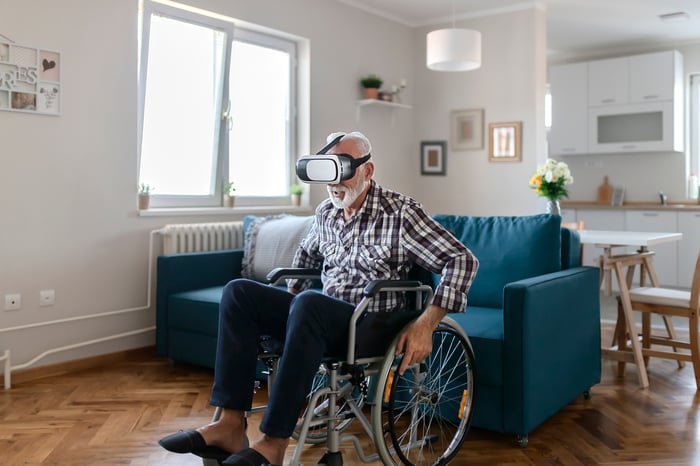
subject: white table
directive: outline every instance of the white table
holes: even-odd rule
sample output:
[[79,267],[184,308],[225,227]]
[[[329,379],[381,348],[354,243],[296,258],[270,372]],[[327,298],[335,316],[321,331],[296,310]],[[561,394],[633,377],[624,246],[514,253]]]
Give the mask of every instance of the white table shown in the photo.
[[[620,292],[617,323],[612,347],[602,349],[603,357],[619,361],[618,371],[620,376],[624,371],[625,362],[632,362],[636,364],[641,387],[645,388],[649,385],[635,321],[633,317],[629,292],[636,266],[640,267],[640,285],[644,286],[647,274],[652,286],[659,286],[652,259],[655,253],[648,248],[653,245],[682,240],[682,233],[579,230],[582,244],[591,244],[604,250],[598,262],[601,269],[600,280],[601,285],[605,275],[609,281],[613,271],[615,274]],[[614,248],[639,247],[635,253],[614,254]],[[670,318],[666,317],[664,320],[668,334],[675,338],[675,332]],[[627,335],[631,346],[627,347]],[[627,267],[626,274],[623,267]]]

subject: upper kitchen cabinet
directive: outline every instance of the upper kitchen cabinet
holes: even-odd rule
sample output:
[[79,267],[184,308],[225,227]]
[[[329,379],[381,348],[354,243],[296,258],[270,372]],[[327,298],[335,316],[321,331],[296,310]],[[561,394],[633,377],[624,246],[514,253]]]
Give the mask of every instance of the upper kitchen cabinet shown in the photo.
[[550,91],[552,96],[556,96],[552,101],[552,124],[549,137],[549,149],[552,154],[579,154],[587,152],[588,99],[587,78],[587,63],[576,63],[551,67],[549,74]]
[[629,71],[630,75],[629,96],[631,103],[642,103],[658,101],[673,101],[677,93],[682,93],[683,80],[682,75],[682,58],[679,52],[675,51],[638,55],[629,57]]
[[[550,156],[601,153],[631,153],[683,151],[683,73],[682,56],[676,51],[663,52],[600,60],[576,64],[587,66],[578,69],[586,83],[582,92],[581,79],[574,79],[569,72],[568,80],[558,81],[572,65],[551,66],[550,71],[550,83],[552,95],[552,127],[550,131]],[[582,112],[581,101],[585,92],[586,122],[570,122],[576,114],[579,119]],[[585,144],[580,141],[582,137],[586,138]]]
[[630,77],[629,58],[625,57],[621,58],[617,58],[593,61],[588,63],[588,93],[589,97],[588,101],[590,106],[622,104],[627,104],[629,101],[629,81]]

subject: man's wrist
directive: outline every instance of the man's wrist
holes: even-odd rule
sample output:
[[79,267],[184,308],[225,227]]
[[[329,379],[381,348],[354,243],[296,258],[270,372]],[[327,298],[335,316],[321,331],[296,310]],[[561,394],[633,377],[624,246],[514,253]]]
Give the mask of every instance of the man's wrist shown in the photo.
[[434,330],[438,325],[447,314],[449,310],[443,308],[436,305],[430,304],[423,313],[422,316],[428,321]]

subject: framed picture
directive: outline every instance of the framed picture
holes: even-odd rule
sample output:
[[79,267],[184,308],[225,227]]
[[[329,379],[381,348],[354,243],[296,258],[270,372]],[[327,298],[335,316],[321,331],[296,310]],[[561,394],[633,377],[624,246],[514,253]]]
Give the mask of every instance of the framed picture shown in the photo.
[[446,141],[423,141],[421,144],[421,175],[446,175]]
[[522,122],[506,122],[504,123],[490,123],[488,131],[489,137],[489,161],[494,162],[521,162],[521,130]]
[[469,109],[467,110],[454,110],[451,112],[450,125],[450,144],[452,150],[475,150],[483,148],[483,116],[484,112],[483,109]]

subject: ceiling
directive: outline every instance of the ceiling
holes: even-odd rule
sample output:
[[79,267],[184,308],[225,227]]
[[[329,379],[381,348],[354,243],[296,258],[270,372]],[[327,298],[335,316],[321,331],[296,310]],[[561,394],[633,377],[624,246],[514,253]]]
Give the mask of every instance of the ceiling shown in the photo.
[[[645,51],[700,41],[700,1],[696,0],[542,0],[536,1],[506,0],[337,0],[344,3],[413,27],[451,23],[453,11],[458,20],[527,9],[538,6],[546,10],[548,52],[550,59],[567,56],[600,55],[603,49],[605,53]],[[691,18],[683,22],[662,22],[658,15],[685,11]]]

